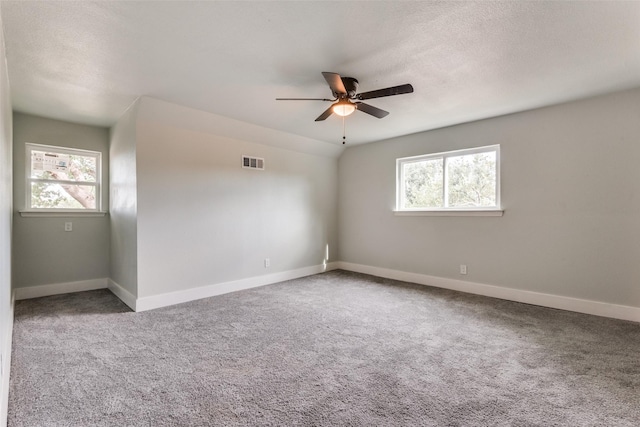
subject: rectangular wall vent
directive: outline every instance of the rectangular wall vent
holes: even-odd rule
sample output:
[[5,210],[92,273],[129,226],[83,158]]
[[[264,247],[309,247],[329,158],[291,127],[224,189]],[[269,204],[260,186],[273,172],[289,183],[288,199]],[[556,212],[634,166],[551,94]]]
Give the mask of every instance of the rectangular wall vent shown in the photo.
[[264,170],[264,159],[262,158],[252,157],[243,155],[242,158],[242,167],[245,168],[255,169],[260,170]]

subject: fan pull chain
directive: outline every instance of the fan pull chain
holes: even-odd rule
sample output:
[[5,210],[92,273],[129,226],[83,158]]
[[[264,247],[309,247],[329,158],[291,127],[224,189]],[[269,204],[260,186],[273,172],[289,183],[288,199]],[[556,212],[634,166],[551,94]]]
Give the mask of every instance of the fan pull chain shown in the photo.
[[345,126],[346,128],[345,121],[345,116],[342,117],[343,123],[343,146],[346,142],[346,133]]

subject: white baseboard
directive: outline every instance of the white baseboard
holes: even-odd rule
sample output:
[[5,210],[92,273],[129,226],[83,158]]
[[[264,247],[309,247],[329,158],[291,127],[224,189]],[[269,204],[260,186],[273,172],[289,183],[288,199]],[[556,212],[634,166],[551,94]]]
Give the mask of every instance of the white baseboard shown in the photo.
[[135,311],[144,311],[237,291],[271,284],[338,269],[342,269],[392,279],[486,296],[535,305],[624,320],[640,322],[640,307],[628,306],[535,292],[473,282],[427,275],[346,262],[335,262],[233,281],[220,283],[163,294],[137,298],[123,287],[112,280],[105,278],[20,288],[14,290],[14,301],[66,293],[108,288],[129,307]]
[[630,321],[640,322],[640,307],[627,306],[542,293],[528,291],[478,283],[389,269],[370,266],[346,262],[337,262],[337,268],[386,278],[453,290],[507,300],[576,312]]
[[216,284],[142,298],[137,298],[122,286],[111,279],[104,278],[81,281],[15,288],[15,300],[21,300],[61,294],[107,288],[134,311],[144,311],[236,291],[275,283],[333,270],[337,268],[337,263],[333,262],[304,268]]
[[100,278],[98,279],[93,279],[80,281],[70,282],[24,287],[15,288],[15,296],[16,300],[21,300],[41,297],[68,293],[101,289],[107,288],[108,284],[108,278]]
[[9,313],[3,313],[2,315],[7,317],[8,321],[7,322],[5,334],[1,335],[5,337],[5,342],[1,343],[2,349],[0,353],[3,355],[0,367],[1,371],[0,380],[0,426],[7,426],[8,408],[8,402],[11,360],[13,324],[14,319],[15,293],[12,291],[10,301]]
[[337,263],[328,263],[325,264],[313,266],[271,274],[215,284],[168,293],[141,298],[137,299],[135,311],[144,311],[210,297],[246,289],[272,284],[333,270],[337,268]]
[[136,297],[123,287],[111,279],[108,279],[108,289],[122,301],[134,311],[136,311]]

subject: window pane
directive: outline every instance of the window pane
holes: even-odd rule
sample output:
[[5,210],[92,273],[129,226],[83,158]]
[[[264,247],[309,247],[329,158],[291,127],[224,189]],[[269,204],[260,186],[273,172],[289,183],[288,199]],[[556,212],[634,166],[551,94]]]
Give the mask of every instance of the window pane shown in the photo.
[[54,208],[67,209],[96,209],[96,196],[95,198],[96,187],[91,185],[65,185],[61,184],[37,182],[38,183],[31,183],[31,208],[56,209]]
[[447,158],[447,171],[448,185],[447,189],[448,199],[448,207],[456,207],[460,208],[471,207],[496,207],[496,152],[481,153],[451,157]]
[[443,162],[442,158],[421,161],[402,164],[402,177],[404,185],[404,193],[402,196],[402,208],[439,208],[443,207]]
[[33,150],[31,153],[31,178],[75,181],[96,182],[97,173],[96,164],[96,158],[89,156],[71,155],[59,153]]

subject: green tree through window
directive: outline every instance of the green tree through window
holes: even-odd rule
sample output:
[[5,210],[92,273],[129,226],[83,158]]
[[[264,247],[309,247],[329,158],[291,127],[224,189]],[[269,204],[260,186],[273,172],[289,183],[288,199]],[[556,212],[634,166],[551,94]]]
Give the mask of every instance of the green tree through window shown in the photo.
[[29,160],[30,170],[28,181],[28,208],[54,210],[58,209],[77,210],[99,210],[100,178],[99,174],[101,157],[100,153],[59,147],[45,146],[33,144],[27,144],[27,155]]

